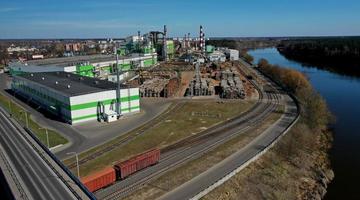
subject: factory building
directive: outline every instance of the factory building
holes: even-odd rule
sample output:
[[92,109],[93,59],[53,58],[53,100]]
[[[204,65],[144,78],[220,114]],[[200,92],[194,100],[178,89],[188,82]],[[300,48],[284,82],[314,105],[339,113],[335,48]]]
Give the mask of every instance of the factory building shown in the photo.
[[[116,84],[111,82],[83,76],[66,72],[49,72],[45,73],[27,73],[14,76],[12,82],[11,87],[17,97],[19,95],[36,104],[41,108],[58,117],[59,120],[74,124],[82,122],[94,120],[105,121],[112,121],[117,117],[116,108]],[[126,88],[120,90],[120,115],[125,115],[138,112],[140,111],[139,92],[138,88]]]
[[239,51],[234,49],[226,49],[225,52],[227,58],[231,61],[238,61],[239,59]]
[[226,56],[223,52],[219,51],[215,51],[212,53],[208,54],[208,57],[209,61],[214,62],[225,62],[226,60]]
[[[87,56],[80,56],[57,58],[53,58],[38,60],[33,60],[24,62],[20,62],[10,63],[9,68],[11,75],[18,75],[24,73],[53,72],[69,72],[78,74],[84,76],[93,77],[105,73],[109,74],[115,71],[114,67],[116,62],[116,57],[113,55],[91,55]],[[123,71],[127,71],[136,68],[142,67],[146,68],[155,65],[157,62],[157,53],[149,53],[147,54],[134,54],[127,56],[119,56],[119,67]]]

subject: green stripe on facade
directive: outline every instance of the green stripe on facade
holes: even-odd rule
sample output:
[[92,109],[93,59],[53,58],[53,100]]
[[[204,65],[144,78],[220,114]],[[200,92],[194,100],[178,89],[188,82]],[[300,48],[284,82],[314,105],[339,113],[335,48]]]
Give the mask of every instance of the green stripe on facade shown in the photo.
[[130,112],[134,110],[140,109],[140,106],[135,106],[133,107],[129,108],[131,109],[127,108],[122,108],[121,111],[129,111]]
[[[97,118],[97,114],[90,114],[92,115],[87,115],[73,118],[72,121],[74,121],[72,122],[81,120],[86,119],[93,118]],[[131,112],[131,111],[140,109],[140,106],[135,106],[133,107],[129,108],[131,109],[127,108],[122,108],[121,111],[127,111]]]
[[90,118],[96,118],[97,116],[97,114],[93,114],[89,115],[78,117],[72,119],[72,121],[77,121]]
[[[85,109],[90,108],[97,107],[99,102],[101,102],[105,105],[110,105],[113,101],[115,104],[115,99],[110,99],[108,100],[100,101],[96,102],[84,103],[85,104],[72,105],[70,109],[72,110],[70,111]],[[135,95],[133,96],[127,97],[123,97],[120,99],[122,103],[123,102],[127,102],[135,100],[139,100],[140,99],[139,95]]]

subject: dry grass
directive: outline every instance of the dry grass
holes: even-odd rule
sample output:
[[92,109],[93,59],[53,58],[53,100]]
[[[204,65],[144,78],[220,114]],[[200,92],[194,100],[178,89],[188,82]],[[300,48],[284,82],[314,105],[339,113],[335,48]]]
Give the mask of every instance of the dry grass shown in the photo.
[[158,125],[147,130],[146,132],[120,147],[108,152],[101,156],[80,166],[82,177],[110,165],[117,161],[125,160],[131,156],[145,151],[152,148],[161,148],[174,143],[184,138],[200,132],[203,130],[215,125],[240,114],[253,106],[254,102],[240,101],[230,101],[226,103],[219,103],[215,101],[193,101],[184,103],[183,107],[175,113],[174,112]]
[[248,144],[251,141],[260,134],[272,124],[279,119],[282,113],[279,111],[283,110],[283,106],[279,106],[278,111],[271,114],[264,122],[261,126],[252,129],[242,134],[209,152],[200,158],[189,162],[185,165],[177,168],[165,174],[156,180],[155,180],[134,194],[127,198],[132,200],[139,199],[155,199],[169,191],[186,182],[190,180],[197,175],[205,171],[214,165],[237,151]]
[[[19,105],[10,100],[9,98],[4,95],[0,94],[0,105],[4,108],[9,112],[11,112],[13,118],[17,120],[18,122],[24,126],[26,125],[25,116],[24,114],[25,110]],[[31,119],[31,113],[27,112],[29,127],[35,134],[37,137],[43,144],[47,145],[45,130],[40,130],[41,126]],[[58,133],[52,130],[48,130],[50,147],[56,146],[60,144],[65,144],[68,142],[67,139],[62,136]]]
[[323,134],[321,131],[317,133],[312,132],[307,126],[300,122],[294,126],[292,130],[272,149],[266,154],[258,160],[250,165],[232,178],[203,198],[204,200],[247,199],[313,199],[314,189],[315,191],[319,182],[319,174],[323,173],[328,177],[332,178],[332,172],[329,168],[329,161],[326,153],[330,139],[327,134]]

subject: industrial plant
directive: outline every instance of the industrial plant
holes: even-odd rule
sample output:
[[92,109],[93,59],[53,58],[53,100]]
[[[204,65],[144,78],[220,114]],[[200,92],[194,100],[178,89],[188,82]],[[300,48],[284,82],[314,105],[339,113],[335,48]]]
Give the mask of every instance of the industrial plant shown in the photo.
[[199,36],[191,38],[189,34],[185,34],[184,38],[168,38],[168,31],[165,25],[162,31],[151,31],[142,35],[139,31],[136,35],[130,36],[114,44],[113,52],[109,54],[84,55],[13,62],[9,64],[9,72],[13,76],[11,88],[15,94],[37,105],[50,114],[55,116],[60,120],[72,124],[96,120],[100,122],[112,122],[125,116],[141,112],[141,103],[140,98],[197,98],[201,97],[212,98],[243,99],[251,95],[254,90],[236,66],[239,59],[239,51],[232,49],[207,45],[203,26],[199,30]]

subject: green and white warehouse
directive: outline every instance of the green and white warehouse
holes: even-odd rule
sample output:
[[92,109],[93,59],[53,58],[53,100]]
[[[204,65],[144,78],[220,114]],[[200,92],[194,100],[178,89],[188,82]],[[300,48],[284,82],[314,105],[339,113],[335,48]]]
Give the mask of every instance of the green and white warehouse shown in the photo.
[[[14,75],[11,86],[16,96],[20,95],[30,101],[35,103],[45,110],[58,117],[62,121],[72,124],[94,120],[102,120],[103,116],[114,113],[116,109],[116,84],[105,80],[100,80],[95,78],[83,76],[77,74],[66,72],[42,72],[38,73],[25,73]],[[127,88],[120,90],[120,105],[121,111],[120,115],[124,115],[140,111],[139,88]]]
[[[32,60],[24,62],[14,62],[9,64],[10,74],[15,75],[26,73],[49,72],[55,72],[59,71],[64,72],[69,72],[77,74],[84,76],[93,77],[100,77],[104,74],[110,74],[116,72],[116,57],[113,55],[88,55],[84,56],[65,57],[57,58],[52,58],[40,60]],[[137,68],[147,68],[157,64],[157,53],[152,53],[150,54],[135,54],[127,56],[120,56],[118,63],[118,68],[124,71],[128,71]]]

